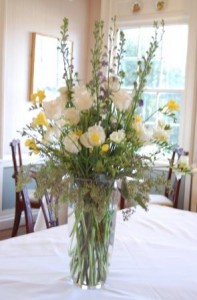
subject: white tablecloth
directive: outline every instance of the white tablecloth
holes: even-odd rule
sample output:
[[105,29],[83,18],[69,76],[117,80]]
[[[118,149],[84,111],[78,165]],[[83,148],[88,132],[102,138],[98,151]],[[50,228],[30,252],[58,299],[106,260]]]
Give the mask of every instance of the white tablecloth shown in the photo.
[[123,222],[121,212],[118,212],[115,241],[111,264],[107,281],[103,289],[99,290],[82,290],[71,283],[69,276],[69,259],[67,255],[68,238],[66,225],[6,240],[0,242],[0,298],[7,300],[65,300],[133,300],[148,300],[152,299],[165,300],[197,300],[197,214],[160,206],[152,205],[147,213],[139,207],[128,222]]

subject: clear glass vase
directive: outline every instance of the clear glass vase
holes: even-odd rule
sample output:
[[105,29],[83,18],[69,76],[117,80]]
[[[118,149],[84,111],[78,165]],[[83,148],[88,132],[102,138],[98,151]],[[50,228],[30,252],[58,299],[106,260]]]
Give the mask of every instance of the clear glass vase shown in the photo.
[[93,288],[101,288],[106,281],[110,259],[112,252],[114,239],[117,207],[117,202],[118,202],[116,190],[114,186],[114,181],[104,180],[92,180],[80,179],[78,178],[73,181],[70,187],[70,196],[72,200],[70,203],[68,211],[68,223],[70,242],[69,252],[70,258],[70,269],[71,277],[74,283],[84,289]]

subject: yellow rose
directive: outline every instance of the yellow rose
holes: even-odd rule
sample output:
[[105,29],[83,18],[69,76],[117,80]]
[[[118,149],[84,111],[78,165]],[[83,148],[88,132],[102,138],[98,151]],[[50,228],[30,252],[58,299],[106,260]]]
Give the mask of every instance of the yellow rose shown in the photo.
[[166,105],[167,109],[171,112],[175,111],[179,111],[179,105],[176,101],[171,99],[171,100],[168,101]]
[[49,125],[48,120],[47,120],[44,112],[40,112],[37,116],[36,118],[33,118],[32,127],[34,127],[38,125],[40,125],[48,127]]

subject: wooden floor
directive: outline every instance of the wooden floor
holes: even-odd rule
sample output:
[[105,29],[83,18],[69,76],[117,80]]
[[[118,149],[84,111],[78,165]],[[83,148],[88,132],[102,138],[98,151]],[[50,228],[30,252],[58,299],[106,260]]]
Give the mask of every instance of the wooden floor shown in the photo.
[[[0,230],[0,240],[4,240],[10,238],[11,238],[11,236],[12,228],[4,230]],[[22,235],[26,233],[25,226],[22,226],[19,228],[18,235]]]

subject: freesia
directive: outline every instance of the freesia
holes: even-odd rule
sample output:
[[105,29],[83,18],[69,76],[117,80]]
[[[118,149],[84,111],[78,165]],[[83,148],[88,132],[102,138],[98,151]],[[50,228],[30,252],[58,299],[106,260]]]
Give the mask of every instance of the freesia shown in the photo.
[[31,138],[32,139],[27,139],[25,142],[25,146],[26,146],[31,150],[32,150],[34,154],[38,154],[40,151],[38,147],[37,146],[35,139]]
[[37,116],[36,118],[33,118],[32,125],[33,127],[39,125],[40,125],[48,127],[49,125],[48,121],[47,120],[44,112],[40,112]]

